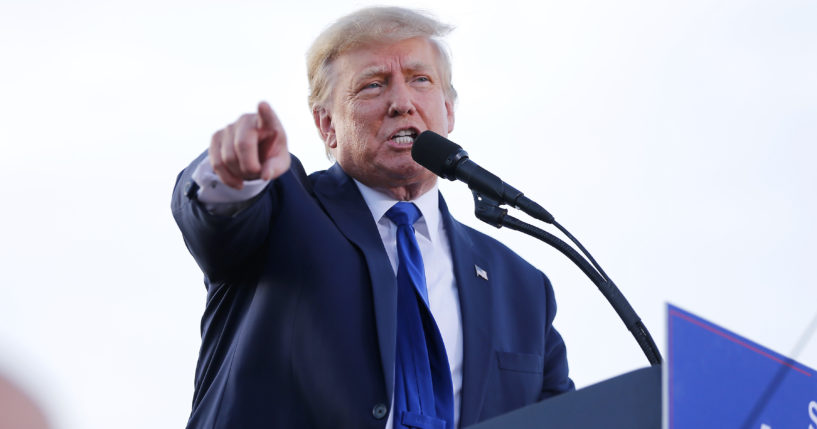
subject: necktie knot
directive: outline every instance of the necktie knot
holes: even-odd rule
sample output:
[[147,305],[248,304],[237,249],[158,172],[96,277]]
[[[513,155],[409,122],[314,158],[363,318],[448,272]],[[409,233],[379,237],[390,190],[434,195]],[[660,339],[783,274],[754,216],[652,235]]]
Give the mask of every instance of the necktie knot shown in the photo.
[[412,226],[421,215],[419,210],[414,203],[404,202],[398,202],[387,211],[384,215],[387,217],[399,227],[402,226]]

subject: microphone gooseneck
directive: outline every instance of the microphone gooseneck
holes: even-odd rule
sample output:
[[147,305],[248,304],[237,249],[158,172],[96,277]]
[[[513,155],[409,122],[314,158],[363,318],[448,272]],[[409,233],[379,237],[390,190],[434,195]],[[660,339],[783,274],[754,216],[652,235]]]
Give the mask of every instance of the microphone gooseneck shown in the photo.
[[[462,147],[439,135],[430,131],[425,131],[418,136],[412,147],[412,156],[415,161],[444,179],[464,181],[474,194],[476,216],[481,220],[498,228],[505,226],[539,239],[555,248],[576,264],[599,289],[631,332],[650,363],[658,366],[663,360],[648,330],[621,292],[581,243],[561,225],[542,207],[526,197],[519,191],[504,182],[498,177],[474,163]],[[585,259],[565,242],[547,232],[513,217],[507,214],[507,210],[498,206],[506,204],[516,207],[535,218],[555,226],[576,245],[587,258]]]

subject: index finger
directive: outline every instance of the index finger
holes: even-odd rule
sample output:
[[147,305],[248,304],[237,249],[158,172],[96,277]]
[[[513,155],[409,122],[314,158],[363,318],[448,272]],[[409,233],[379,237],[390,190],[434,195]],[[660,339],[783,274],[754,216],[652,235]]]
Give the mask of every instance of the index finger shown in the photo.
[[269,131],[277,131],[276,128],[280,127],[277,118],[273,112],[270,106],[267,102],[263,101],[258,104],[258,112],[256,128],[260,130]]

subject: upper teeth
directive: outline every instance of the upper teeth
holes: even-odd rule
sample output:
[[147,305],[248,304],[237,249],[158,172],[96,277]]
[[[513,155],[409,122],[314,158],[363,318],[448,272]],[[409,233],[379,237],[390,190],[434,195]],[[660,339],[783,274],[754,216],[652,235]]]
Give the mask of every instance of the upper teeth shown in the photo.
[[402,130],[398,132],[393,136],[396,137],[411,136],[414,134],[413,131],[409,130]]

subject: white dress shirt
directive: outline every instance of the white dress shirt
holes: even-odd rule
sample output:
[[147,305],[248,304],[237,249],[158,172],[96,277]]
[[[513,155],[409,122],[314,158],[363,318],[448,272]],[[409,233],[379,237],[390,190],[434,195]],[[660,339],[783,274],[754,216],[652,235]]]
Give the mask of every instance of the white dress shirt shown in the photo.
[[[430,309],[442,337],[448,360],[454,392],[454,427],[458,426],[461,398],[463,349],[461,315],[453,268],[453,262],[449,243],[440,214],[439,205],[439,193],[436,184],[433,188],[413,201],[423,215],[414,223],[415,235],[423,260],[425,271]],[[398,259],[396,238],[397,226],[384,215],[398,201],[355,180],[360,191],[375,220],[396,277],[398,268]],[[393,415],[390,413],[386,428],[393,428]]]
[[[415,234],[424,264],[430,309],[442,337],[450,367],[454,394],[454,427],[458,427],[461,399],[463,348],[461,313],[454,273],[450,246],[439,208],[439,193],[436,184],[433,188],[413,201],[423,215],[414,224]],[[261,180],[245,181],[243,189],[237,190],[226,186],[213,171],[208,157],[205,157],[191,176],[199,186],[197,198],[211,214],[232,215],[244,208],[249,202],[265,188],[268,182]],[[396,240],[397,226],[384,215],[398,201],[355,180],[357,186],[370,210],[396,276],[398,267],[398,258]],[[393,416],[390,410],[386,428],[394,428]],[[390,287],[393,285],[375,285],[375,287]]]

